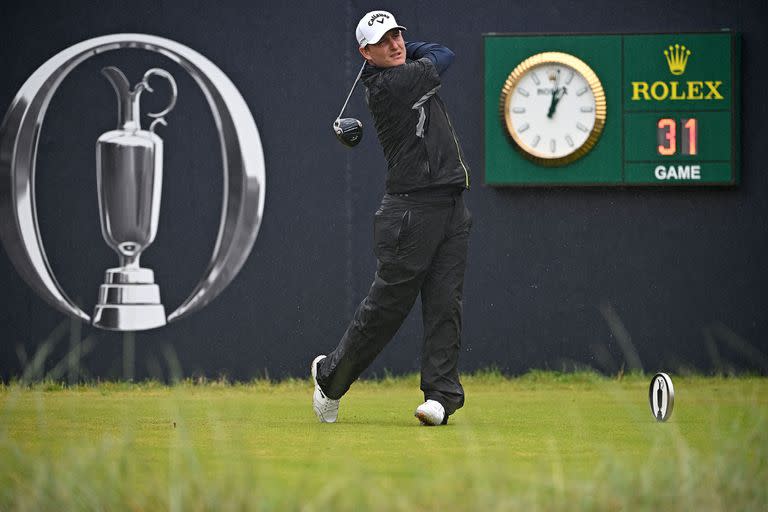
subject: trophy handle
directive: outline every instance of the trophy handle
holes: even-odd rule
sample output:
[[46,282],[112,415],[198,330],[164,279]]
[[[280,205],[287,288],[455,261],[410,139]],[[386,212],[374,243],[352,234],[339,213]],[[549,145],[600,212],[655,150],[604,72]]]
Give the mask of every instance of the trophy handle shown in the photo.
[[[168,72],[159,68],[152,68],[145,73],[139,86],[143,86],[144,89],[150,92],[154,92],[154,90],[149,83],[149,78],[154,75],[160,76],[168,81],[171,88],[171,99],[167,107],[163,110],[157,113],[148,113],[147,116],[157,119],[161,119],[174,109],[178,95],[178,90],[176,82],[172,75]],[[167,126],[164,122],[163,124]]]

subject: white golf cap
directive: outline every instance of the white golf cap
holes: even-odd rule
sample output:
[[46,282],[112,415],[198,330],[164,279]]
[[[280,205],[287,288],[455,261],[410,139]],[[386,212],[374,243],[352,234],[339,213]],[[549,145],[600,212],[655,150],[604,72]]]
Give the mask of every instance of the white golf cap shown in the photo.
[[398,28],[402,30],[406,30],[406,28],[397,24],[394,16],[389,12],[381,10],[376,10],[368,13],[362,17],[357,26],[356,33],[356,37],[360,47],[363,47],[369,44],[376,44],[390,29]]

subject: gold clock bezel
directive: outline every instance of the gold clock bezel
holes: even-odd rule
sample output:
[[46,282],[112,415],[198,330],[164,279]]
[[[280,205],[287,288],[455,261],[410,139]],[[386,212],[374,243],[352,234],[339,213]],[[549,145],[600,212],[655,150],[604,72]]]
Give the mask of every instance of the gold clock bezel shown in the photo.
[[[595,146],[601,135],[605,125],[607,108],[605,94],[602,84],[593,70],[584,62],[575,56],[561,52],[542,52],[529,57],[516,66],[508,76],[502,89],[499,106],[503,125],[514,146],[523,156],[540,165],[550,167],[562,166],[572,163],[585,155]],[[513,128],[509,107],[512,96],[523,76],[532,69],[545,64],[561,64],[572,68],[584,77],[592,91],[595,101],[595,120],[594,125],[585,142],[572,152],[560,157],[548,157],[546,153],[528,148],[524,144]]]

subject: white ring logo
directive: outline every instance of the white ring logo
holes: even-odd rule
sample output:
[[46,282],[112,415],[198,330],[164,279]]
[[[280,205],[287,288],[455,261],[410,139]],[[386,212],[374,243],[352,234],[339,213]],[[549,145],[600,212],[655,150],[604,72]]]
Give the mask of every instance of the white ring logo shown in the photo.
[[[185,317],[207,305],[231,282],[247,259],[258,233],[262,218],[265,198],[265,165],[258,129],[245,101],[230,79],[213,63],[196,51],[172,40],[145,34],[114,34],[87,40],[70,47],[48,60],[29,77],[17,94],[0,127],[0,236],[11,261],[25,281],[44,299],[60,311],[91,322],[91,317],[68,297],[53,275],[42,243],[35,204],[34,186],[37,149],[42,123],[51,98],[62,81],[76,66],[96,54],[123,48],[139,48],[164,55],[186,70],[202,90],[213,114],[222,151],[224,195],[217,239],[207,270],[188,297],[166,320],[170,322]],[[105,322],[93,321],[99,327],[120,330],[140,330],[165,325],[164,309],[162,319],[150,324],[141,315],[118,313],[114,319]],[[152,286],[140,279],[132,281],[136,275],[146,276],[151,270],[138,268],[138,254],[133,268],[143,272],[118,276],[116,283]],[[128,306],[145,305],[139,298],[147,293],[127,293],[122,289],[117,293]],[[107,296],[116,289],[99,292]]]

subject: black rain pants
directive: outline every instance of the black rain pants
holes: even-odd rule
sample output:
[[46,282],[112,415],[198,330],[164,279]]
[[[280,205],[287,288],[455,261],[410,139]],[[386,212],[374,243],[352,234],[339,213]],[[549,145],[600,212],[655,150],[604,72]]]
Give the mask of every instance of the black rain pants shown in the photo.
[[375,278],[366,298],[361,302],[339,344],[318,366],[318,383],[329,398],[337,399],[344,395],[351,385],[372,362],[398,330],[412,308],[417,296],[421,293],[424,336],[421,357],[421,388],[426,398],[441,402],[449,416],[464,404],[464,395],[457,368],[461,343],[463,283],[467,257],[468,239],[472,221],[460,191],[444,191],[428,191],[405,194],[386,194],[374,218],[374,251],[378,261]]

